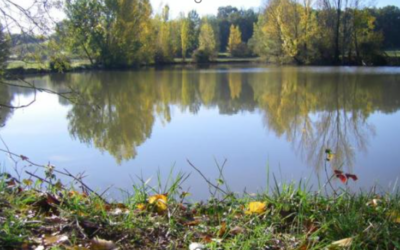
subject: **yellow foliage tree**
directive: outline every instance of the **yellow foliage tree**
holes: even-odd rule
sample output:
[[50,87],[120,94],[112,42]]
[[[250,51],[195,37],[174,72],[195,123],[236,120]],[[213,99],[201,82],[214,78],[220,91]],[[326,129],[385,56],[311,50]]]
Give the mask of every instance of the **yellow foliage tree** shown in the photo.
[[228,44],[228,51],[231,55],[232,54],[239,48],[239,46],[242,42],[241,37],[242,35],[239,27],[237,26],[231,25],[230,30],[230,34]]

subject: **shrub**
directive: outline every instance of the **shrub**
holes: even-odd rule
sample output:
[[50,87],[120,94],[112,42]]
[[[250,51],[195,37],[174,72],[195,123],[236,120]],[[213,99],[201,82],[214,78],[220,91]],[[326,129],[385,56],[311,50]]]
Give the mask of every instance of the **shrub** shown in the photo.
[[200,63],[207,63],[211,61],[216,56],[213,53],[207,50],[199,49],[197,49],[193,54],[192,56],[193,62]]
[[54,72],[62,72],[67,71],[71,69],[71,60],[66,57],[62,55],[56,55],[50,57],[49,66],[50,70]]
[[247,44],[243,42],[234,47],[235,48],[231,51],[231,55],[234,57],[246,57],[251,56],[251,53],[247,45]]

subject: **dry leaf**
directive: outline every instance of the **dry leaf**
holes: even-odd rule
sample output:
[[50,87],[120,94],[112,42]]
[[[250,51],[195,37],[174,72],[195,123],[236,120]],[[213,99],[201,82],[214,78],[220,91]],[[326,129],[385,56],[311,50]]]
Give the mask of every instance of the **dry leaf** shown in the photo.
[[195,219],[197,220],[190,221],[183,223],[185,226],[195,226],[200,224],[201,222],[202,221]]
[[353,239],[354,238],[349,237],[351,238],[347,238],[333,242],[331,245],[334,246],[343,247],[347,247],[351,246]]
[[226,231],[226,226],[227,228],[226,222],[222,222],[221,226],[218,233],[218,237],[223,237],[225,235]]
[[92,238],[90,250],[116,250],[117,248],[115,244],[111,241],[104,240],[99,238],[94,238],[93,240]]
[[236,226],[230,230],[230,234],[235,235],[241,234],[245,232],[245,229],[239,226]]
[[64,243],[64,242],[68,241],[68,236],[64,235],[57,235],[53,236],[45,236],[43,242],[44,240],[44,244],[47,246],[58,244]]

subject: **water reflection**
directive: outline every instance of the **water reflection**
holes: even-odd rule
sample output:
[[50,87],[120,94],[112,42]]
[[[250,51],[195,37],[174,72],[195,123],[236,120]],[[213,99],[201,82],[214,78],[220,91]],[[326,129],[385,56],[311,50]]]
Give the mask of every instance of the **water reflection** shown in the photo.
[[[285,139],[291,143],[294,151],[310,165],[317,169],[323,166],[325,148],[330,147],[336,154],[332,165],[353,166],[356,153],[368,150],[369,139],[375,134],[374,125],[368,121],[368,117],[375,112],[391,113],[400,109],[400,87],[398,75],[354,70],[350,71],[325,68],[289,68],[239,69],[219,68],[215,69],[199,70],[180,68],[159,70],[151,69],[136,71],[108,72],[92,72],[62,75],[55,75],[31,79],[38,84],[58,90],[73,88],[79,91],[84,102],[92,105],[70,104],[64,99],[60,98],[61,105],[71,105],[68,117],[70,134],[80,141],[94,146],[100,150],[109,152],[119,162],[135,158],[138,147],[151,137],[153,126],[157,118],[166,124],[173,119],[172,108],[177,107],[182,111],[195,114],[202,108],[218,108],[220,114],[231,115],[243,112],[261,112],[266,129]],[[3,102],[12,102],[8,89],[1,88],[0,93]],[[1,117],[4,121],[9,115],[1,113]],[[99,108],[93,111],[93,105]]]

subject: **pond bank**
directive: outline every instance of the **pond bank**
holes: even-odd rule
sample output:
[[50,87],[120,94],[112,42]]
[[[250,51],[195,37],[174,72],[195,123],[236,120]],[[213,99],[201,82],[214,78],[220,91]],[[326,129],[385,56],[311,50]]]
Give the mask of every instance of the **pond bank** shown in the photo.
[[[233,195],[218,189],[221,199],[212,197],[206,202],[190,202],[190,194],[181,191],[178,187],[184,176],[180,176],[162,193],[152,191],[144,183],[134,186],[135,194],[126,198],[125,203],[108,203],[94,193],[89,194],[68,188],[46,177],[35,182],[31,179],[20,182],[4,174],[0,185],[0,245],[6,249],[187,249],[190,245],[205,249],[398,249],[400,245],[400,194],[350,194],[344,188],[335,196],[326,196],[319,192],[311,193],[304,187],[297,188],[293,185],[284,185],[269,192],[255,194]],[[46,181],[50,184],[47,188],[42,188]]]
[[[224,64],[254,64],[252,63],[278,65],[276,64],[267,63],[267,62],[261,58],[257,57],[249,58],[236,58],[222,57],[207,63],[193,63],[191,59],[184,61],[180,58],[176,58],[173,62],[164,63],[160,64],[155,63],[144,65],[136,67],[124,68],[115,68],[107,69],[100,67],[95,67],[91,66],[89,62],[83,60],[79,60],[72,63],[71,69],[65,71],[62,73],[75,72],[89,71],[96,70],[121,70],[138,69],[148,67],[181,66],[205,67],[213,65]],[[35,63],[31,65],[27,64],[23,63],[12,63],[12,65],[7,68],[6,73],[6,78],[13,78],[23,76],[36,75],[40,75],[56,73],[61,73],[59,72],[50,70],[50,69],[46,63],[41,64]],[[396,67],[400,66],[400,60],[396,57],[388,57],[388,66]],[[362,66],[364,65],[342,65],[323,64],[319,65],[297,65],[300,66]],[[366,67],[381,67],[379,66],[364,66]]]
[[[191,59],[184,61],[181,59],[176,59],[172,62],[157,64],[155,63],[128,68],[117,68],[107,69],[100,67],[95,67],[91,66],[88,62],[82,62],[78,61],[72,64],[71,69],[63,71],[64,73],[73,72],[77,72],[95,70],[121,70],[136,69],[146,67],[158,67],[179,65],[186,66],[198,66],[200,67],[209,65],[222,64],[229,64],[252,63],[262,63],[261,58],[219,58],[214,61],[207,63],[203,63],[199,64],[193,63]],[[6,70],[6,75],[9,79],[17,76],[34,75],[39,75],[55,73],[59,73],[59,72],[51,70],[46,63],[42,64],[34,63],[31,66],[22,62],[21,63],[17,63],[13,62]]]

